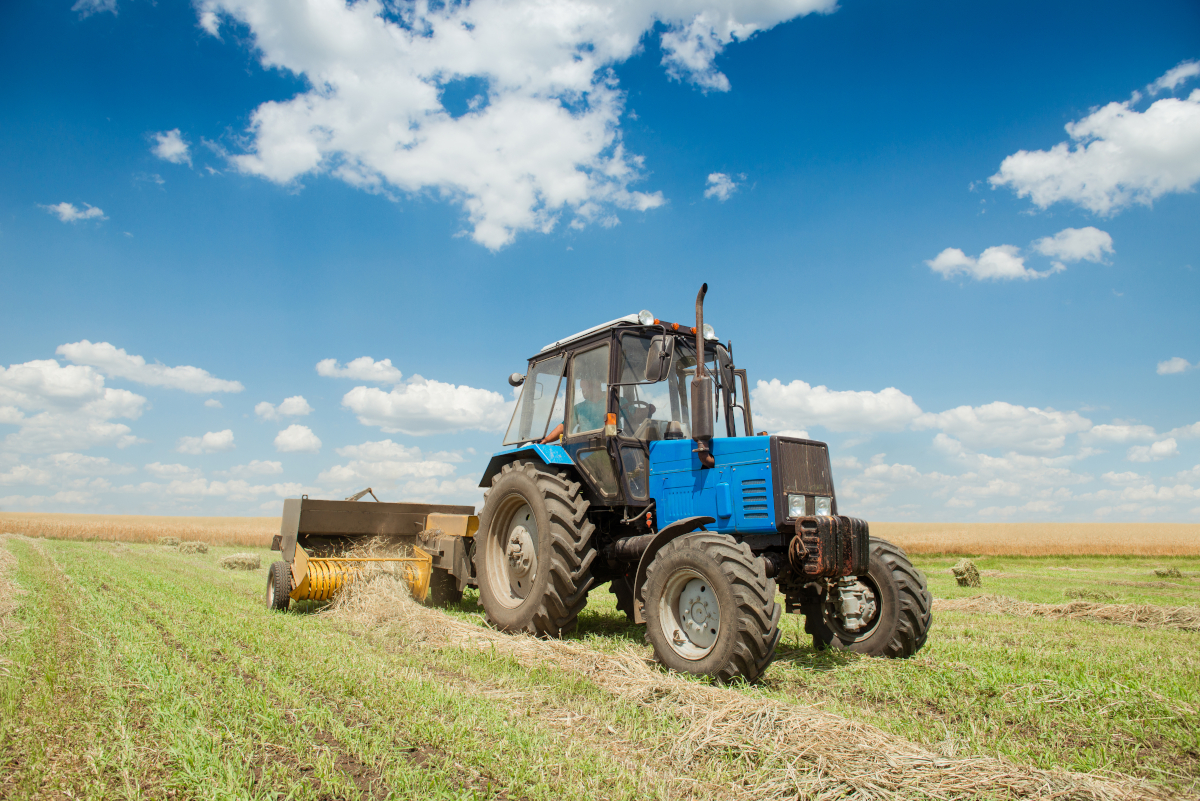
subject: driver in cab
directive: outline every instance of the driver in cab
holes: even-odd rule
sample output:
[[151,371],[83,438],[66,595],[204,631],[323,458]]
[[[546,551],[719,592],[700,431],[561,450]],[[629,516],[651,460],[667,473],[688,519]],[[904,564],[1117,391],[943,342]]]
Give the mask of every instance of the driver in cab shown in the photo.
[[[606,407],[602,382],[594,379],[581,379],[580,388],[583,399],[573,407],[571,434],[603,428],[605,423]],[[559,423],[540,443],[549,444],[557,441],[564,435],[564,423]]]

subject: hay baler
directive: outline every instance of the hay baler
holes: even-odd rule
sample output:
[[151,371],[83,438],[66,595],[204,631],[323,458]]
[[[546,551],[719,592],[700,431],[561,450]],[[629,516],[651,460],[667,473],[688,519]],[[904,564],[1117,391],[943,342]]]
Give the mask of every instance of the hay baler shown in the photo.
[[394,567],[408,584],[415,600],[443,604],[460,599],[464,588],[471,580],[470,547],[479,525],[472,506],[400,503],[360,502],[361,497],[374,494],[370,488],[342,501],[302,498],[285,500],[280,534],[274,538],[271,549],[282,552],[283,560],[271,564],[267,581],[266,604],[271,609],[286,610],[292,600],[328,600],[364,570],[374,566]]

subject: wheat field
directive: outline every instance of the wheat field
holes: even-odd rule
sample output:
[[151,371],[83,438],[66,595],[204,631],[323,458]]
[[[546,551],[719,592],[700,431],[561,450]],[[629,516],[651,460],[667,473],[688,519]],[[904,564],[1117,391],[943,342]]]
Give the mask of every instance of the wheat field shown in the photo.
[[280,530],[280,517],[194,517],[20,513],[0,513],[0,532],[67,540],[92,540],[153,543],[163,536],[174,536],[183,541],[201,541],[213,545],[266,547]]
[[[1066,556],[1091,555],[1181,556],[1200,555],[1200,524],[1157,523],[906,523],[870,522],[871,535],[896,543],[910,553],[980,556]],[[0,531],[52,539],[156,542],[159,536],[171,536],[218,545],[266,547],[280,528],[280,517],[191,517],[17,513],[0,513]]]
[[1200,524],[1161,523],[904,523],[870,522],[871,535],[896,543],[910,553],[976,556],[1073,556],[1082,555],[1177,556],[1200,555]]

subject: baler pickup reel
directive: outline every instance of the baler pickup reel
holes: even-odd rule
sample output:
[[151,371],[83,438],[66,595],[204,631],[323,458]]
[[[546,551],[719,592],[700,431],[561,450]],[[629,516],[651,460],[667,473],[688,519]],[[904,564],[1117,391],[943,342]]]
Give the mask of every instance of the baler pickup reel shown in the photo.
[[388,568],[406,583],[415,601],[442,603],[461,598],[461,592],[470,577],[472,540],[479,526],[473,507],[409,503],[360,503],[356,500],[372,492],[368,489],[344,501],[302,498],[285,500],[280,535],[274,538],[271,549],[281,551],[284,560],[272,564],[267,582],[266,603],[272,609],[286,609],[291,600],[325,601],[374,568]]

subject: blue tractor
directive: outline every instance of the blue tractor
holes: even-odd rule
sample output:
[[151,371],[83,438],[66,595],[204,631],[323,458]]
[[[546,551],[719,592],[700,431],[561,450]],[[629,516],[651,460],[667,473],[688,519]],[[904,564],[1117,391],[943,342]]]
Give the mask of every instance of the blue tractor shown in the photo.
[[930,627],[932,599],[924,577],[898,546],[870,537],[866,521],[839,515],[826,443],[754,432],[746,371],[734,367],[731,344],[721,344],[703,318],[704,284],[697,296],[695,326],[665,322],[645,311],[602,324],[550,344],[530,359],[527,372],[509,377],[522,390],[501,450],[493,455],[479,485],[487,489],[471,551],[471,575],[460,584],[477,584],[488,620],[502,630],[555,637],[571,632],[592,588],[609,583],[619,609],[635,622],[645,624],[658,661],[671,669],[725,680],[755,680],[774,659],[782,611],[803,614],[815,645],[891,657],[909,657],[924,645]]

